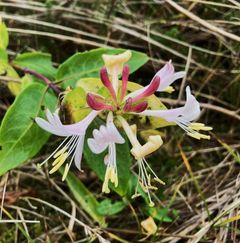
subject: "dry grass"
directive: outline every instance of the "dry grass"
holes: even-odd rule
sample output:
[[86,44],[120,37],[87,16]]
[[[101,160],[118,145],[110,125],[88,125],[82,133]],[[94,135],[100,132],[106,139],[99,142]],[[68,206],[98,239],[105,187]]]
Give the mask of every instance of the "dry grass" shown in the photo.
[[[152,164],[161,175],[167,175],[168,183],[163,189],[162,197],[158,204],[170,209],[179,211],[172,223],[159,223],[158,233],[152,237],[147,237],[140,228],[139,223],[143,218],[143,203],[137,201],[129,205],[121,214],[108,217],[109,228],[99,229],[74,200],[67,187],[56,177],[49,177],[46,170],[41,170],[36,167],[36,163],[42,160],[42,155],[1,178],[0,187],[2,192],[1,199],[3,205],[0,242],[27,242],[32,240],[36,242],[87,242],[87,236],[92,235],[103,241],[102,237],[121,242],[136,242],[142,239],[146,242],[240,242],[239,222],[240,214],[240,179],[239,174],[240,104],[240,60],[239,56],[240,50],[240,3],[235,0],[209,1],[196,0],[136,1],[46,1],[35,1],[13,0],[0,2],[1,15],[8,25],[11,39],[9,50],[12,55],[28,50],[41,50],[51,52],[56,65],[77,51],[104,46],[130,48],[144,52],[151,56],[151,62],[140,72],[131,77],[144,83],[167,60],[172,59],[177,69],[186,69],[188,75],[184,83],[191,85],[201,103],[203,110],[201,120],[214,127],[211,141],[194,141],[175,128],[168,129],[165,139],[166,143],[158,155],[161,159],[161,163]],[[105,197],[99,193],[100,183],[95,176],[89,172],[86,176],[81,175],[81,179],[99,199]],[[171,106],[182,104],[184,99],[183,90],[184,86],[177,83],[176,88],[180,93],[178,97],[173,96],[169,98],[163,97],[162,101]],[[0,100],[0,116],[2,117],[12,100],[8,95]],[[8,81],[0,78],[1,84]]]

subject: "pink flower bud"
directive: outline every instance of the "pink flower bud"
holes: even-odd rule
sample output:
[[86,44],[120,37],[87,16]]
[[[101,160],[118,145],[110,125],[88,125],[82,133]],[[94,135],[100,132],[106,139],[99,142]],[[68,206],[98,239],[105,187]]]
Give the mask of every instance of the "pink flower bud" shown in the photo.
[[114,90],[112,83],[109,79],[107,70],[104,66],[100,71],[100,77],[103,84],[109,91],[115,101],[117,100],[115,91]]
[[123,111],[126,112],[130,111],[130,110],[132,106],[132,98],[128,98],[125,103],[124,108],[123,106]]
[[143,92],[132,98],[132,101],[133,103],[141,99],[149,96],[155,93],[157,90],[160,84],[160,78],[161,77],[157,76],[156,77],[155,76],[149,85],[144,91],[143,89]]
[[146,101],[144,101],[142,102],[137,105],[133,107],[132,106],[130,110],[128,111],[133,112],[139,113],[142,112],[147,109],[148,105],[148,102]]
[[87,103],[92,109],[97,111],[102,110],[109,110],[113,111],[113,107],[104,103],[103,103],[97,100],[102,97],[100,97],[96,95],[89,93],[87,95],[86,101],[87,99]]
[[124,65],[122,75],[122,84],[121,95],[121,99],[122,101],[124,97],[125,97],[127,89],[127,86],[129,74],[129,67],[128,65]]

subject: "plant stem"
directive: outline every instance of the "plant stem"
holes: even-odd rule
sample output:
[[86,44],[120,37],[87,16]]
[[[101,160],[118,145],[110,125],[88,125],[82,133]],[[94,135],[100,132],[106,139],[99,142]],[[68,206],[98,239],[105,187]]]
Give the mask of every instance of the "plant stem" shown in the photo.
[[16,65],[13,65],[13,67],[25,73],[26,74],[30,74],[43,81],[48,87],[52,89],[54,93],[58,96],[59,95],[61,91],[59,87],[49,80],[48,78],[43,75],[36,72],[35,71],[28,68],[22,68]]

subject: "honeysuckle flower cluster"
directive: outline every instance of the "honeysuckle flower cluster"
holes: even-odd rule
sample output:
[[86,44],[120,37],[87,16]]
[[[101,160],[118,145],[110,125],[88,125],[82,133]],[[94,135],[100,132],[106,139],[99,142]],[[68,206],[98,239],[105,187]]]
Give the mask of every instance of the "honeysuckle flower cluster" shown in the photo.
[[[102,190],[105,193],[110,193],[109,181],[116,187],[118,186],[118,172],[117,168],[118,160],[116,150],[117,144],[124,144],[125,140],[119,131],[116,124],[120,125],[123,129],[129,140],[132,147],[130,152],[137,162],[138,168],[138,181],[135,193],[133,198],[139,195],[139,186],[148,195],[150,207],[154,205],[149,191],[158,189],[154,183],[154,181],[164,184],[150,167],[145,158],[150,154],[159,149],[163,142],[160,135],[155,135],[149,136],[148,141],[142,145],[137,138],[137,128],[136,124],[129,124],[125,115],[146,116],[151,116],[158,117],[177,125],[183,129],[190,136],[197,139],[210,139],[210,136],[199,132],[213,129],[201,123],[192,122],[200,116],[200,106],[197,100],[191,93],[190,87],[186,87],[186,102],[184,106],[178,108],[162,110],[164,109],[155,110],[149,109],[147,98],[157,92],[172,92],[174,89],[170,86],[174,81],[185,76],[185,72],[175,72],[171,61],[167,62],[163,68],[158,71],[147,86],[128,94],[128,88],[129,66],[126,64],[132,56],[131,51],[128,50],[123,53],[116,55],[102,55],[105,65],[100,71],[100,78],[102,83],[110,93],[107,98],[95,93],[88,93],[86,99],[88,105],[92,110],[84,119],[74,124],[68,125],[62,124],[57,111],[52,114],[48,109],[46,113],[47,120],[37,117],[36,122],[41,128],[51,133],[65,138],[56,150],[44,161],[40,165],[46,163],[49,159],[53,158],[52,168],[49,173],[54,173],[65,163],[65,169],[61,180],[65,179],[73,161],[78,169],[81,170],[81,162],[86,131],[88,127],[95,118],[103,112],[107,114],[106,125],[102,125],[97,129],[93,130],[92,138],[88,138],[87,141],[89,147],[93,153],[99,154],[106,150],[108,150],[103,162],[106,166],[106,170]],[[118,79],[121,75],[121,80]]]

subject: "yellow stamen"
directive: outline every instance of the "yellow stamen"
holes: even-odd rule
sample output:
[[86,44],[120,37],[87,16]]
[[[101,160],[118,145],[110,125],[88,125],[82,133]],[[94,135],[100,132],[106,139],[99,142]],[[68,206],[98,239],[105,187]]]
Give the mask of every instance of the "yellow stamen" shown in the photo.
[[148,185],[148,189],[153,190],[158,190],[158,188],[154,186],[150,185],[149,187]]
[[175,91],[175,89],[171,86],[166,87],[163,91],[169,93],[171,93]]
[[210,136],[208,135],[200,134],[200,138],[206,139],[210,140]]
[[189,129],[190,127],[191,129],[199,131],[199,130],[208,131],[209,131],[213,129],[212,127],[206,126],[202,123],[192,123],[189,125]]
[[112,167],[111,172],[111,182],[115,184],[114,185],[116,188],[118,185],[118,178],[116,174],[113,169]]
[[195,134],[188,132],[187,135],[199,140],[201,139],[199,138],[201,138],[199,133],[195,133],[197,134],[193,133]]
[[161,184],[165,185],[166,183],[160,179],[155,177],[155,178],[153,179]]
[[58,164],[62,157],[62,153],[61,155],[58,155],[60,156],[56,158],[52,164],[53,167]]
[[[68,153],[66,151],[65,153],[60,155],[54,162],[53,164],[55,165],[49,172],[49,174],[51,174],[55,172],[60,168],[67,158],[68,157]],[[57,160],[57,164],[56,162]]]
[[102,192],[105,193],[110,193],[110,190],[108,186],[109,179],[111,178],[112,170],[110,167],[107,167],[105,174],[105,176],[102,188]]
[[56,158],[60,155],[64,153],[67,149],[66,145],[65,147],[64,147],[56,153],[54,154],[53,158]]
[[210,136],[208,135],[206,135],[198,133],[193,133],[195,134],[191,133],[188,132],[187,135],[199,140],[201,139],[201,138],[210,140]]
[[66,179],[68,172],[70,168],[69,164],[67,163],[65,166],[64,172],[62,177],[62,181],[64,181]]

